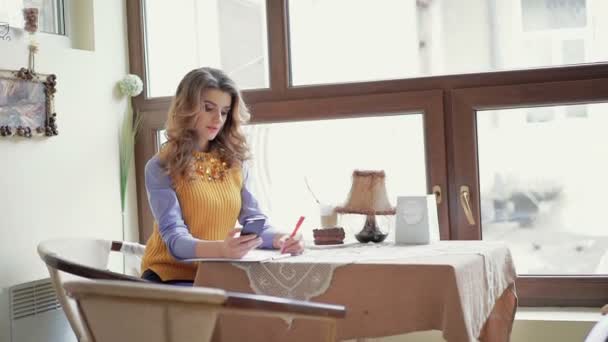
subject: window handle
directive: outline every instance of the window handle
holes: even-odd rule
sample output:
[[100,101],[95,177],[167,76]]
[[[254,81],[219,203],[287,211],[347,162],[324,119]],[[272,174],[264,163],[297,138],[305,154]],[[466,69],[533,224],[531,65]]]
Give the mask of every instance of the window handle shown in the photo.
[[435,196],[437,205],[441,204],[442,200],[442,193],[441,188],[439,185],[435,185],[432,187],[432,191]]
[[475,221],[471,207],[470,202],[470,191],[468,186],[464,185],[463,184],[460,188],[460,199],[461,205],[463,209],[467,220],[469,224],[469,225],[473,226],[475,225]]

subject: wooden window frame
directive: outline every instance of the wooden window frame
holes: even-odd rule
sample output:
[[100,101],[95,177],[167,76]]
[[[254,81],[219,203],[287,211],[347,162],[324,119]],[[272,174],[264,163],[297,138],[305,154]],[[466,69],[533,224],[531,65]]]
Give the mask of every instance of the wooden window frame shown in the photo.
[[[598,63],[537,69],[505,71],[340,84],[302,86],[290,87],[290,67],[287,4],[288,0],[267,0],[267,15],[270,88],[244,91],[243,95],[253,114],[252,123],[281,122],[366,116],[372,113],[424,112],[426,157],[429,187],[435,184],[441,184],[444,201],[439,208],[442,239],[478,239],[482,236],[479,226],[471,228],[463,223],[457,188],[459,184],[473,184],[472,198],[479,198],[476,163],[475,135],[471,135],[471,111],[494,106],[520,104],[558,104],[607,101],[608,63]],[[521,305],[540,306],[599,306],[608,302],[608,276],[520,276],[516,282]],[[136,141],[136,169],[138,200],[140,241],[145,241],[151,229],[153,220],[149,210],[144,182],[144,164],[154,155],[157,144],[157,131],[163,129],[171,97],[146,98],[143,94],[133,99],[133,105],[143,117],[142,130]],[[144,20],[141,10],[143,0],[131,0],[126,3],[127,9],[130,70],[146,83],[144,51]],[[504,90],[502,97],[511,96],[510,100],[485,103],[482,94],[496,93]],[[579,90],[571,91],[570,82],[587,85]],[[473,200],[473,209],[479,223],[479,203]],[[542,90],[541,86],[551,86],[552,94]]]

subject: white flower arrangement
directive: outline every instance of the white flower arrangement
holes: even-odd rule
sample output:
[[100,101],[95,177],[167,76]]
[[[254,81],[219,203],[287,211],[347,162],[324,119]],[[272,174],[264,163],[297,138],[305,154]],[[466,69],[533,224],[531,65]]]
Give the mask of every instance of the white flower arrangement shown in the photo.
[[118,84],[119,88],[121,92],[124,96],[130,97],[134,97],[139,95],[143,90],[143,83],[140,77],[136,75],[132,74],[127,74]]
[[127,97],[127,109],[123,119],[119,136],[120,174],[120,182],[121,208],[124,216],[127,185],[129,173],[134,151],[135,139],[140,126],[142,119],[139,115],[133,115],[131,107],[131,98],[139,95],[143,89],[143,82],[137,75],[129,74],[117,83],[121,94]]

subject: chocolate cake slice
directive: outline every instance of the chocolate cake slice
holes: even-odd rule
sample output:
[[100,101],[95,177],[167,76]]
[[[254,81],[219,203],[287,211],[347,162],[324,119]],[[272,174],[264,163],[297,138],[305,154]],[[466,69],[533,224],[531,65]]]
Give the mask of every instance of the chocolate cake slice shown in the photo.
[[313,229],[314,245],[325,245],[342,244],[344,243],[345,233],[343,227],[335,227],[331,228]]

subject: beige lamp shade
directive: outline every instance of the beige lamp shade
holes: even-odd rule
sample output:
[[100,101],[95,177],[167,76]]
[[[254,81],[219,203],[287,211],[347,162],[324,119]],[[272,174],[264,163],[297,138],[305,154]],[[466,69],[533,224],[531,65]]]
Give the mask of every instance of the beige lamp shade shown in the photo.
[[352,185],[347,200],[344,205],[335,209],[336,213],[350,213],[370,215],[393,215],[397,212],[391,205],[388,199],[385,183],[385,175],[384,171],[368,171],[354,170],[352,177]]

